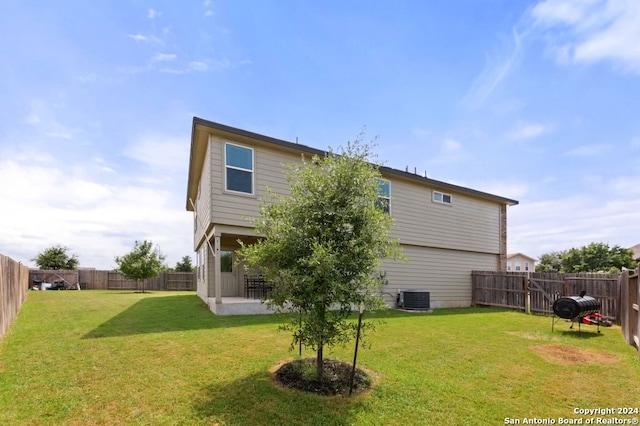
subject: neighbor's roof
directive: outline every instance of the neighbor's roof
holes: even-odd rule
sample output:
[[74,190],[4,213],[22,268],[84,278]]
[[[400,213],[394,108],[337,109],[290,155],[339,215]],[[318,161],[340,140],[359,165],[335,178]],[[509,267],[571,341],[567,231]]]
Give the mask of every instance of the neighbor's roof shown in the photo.
[[[199,118],[194,116],[192,127],[191,145],[186,203],[187,211],[193,210],[189,200],[196,200],[198,180],[202,171],[209,133],[225,137],[232,137],[236,141],[256,142],[267,145],[275,146],[285,150],[324,156],[328,152],[301,144],[282,140]],[[498,203],[508,205],[517,205],[518,201],[476,190],[428,178],[417,174],[380,165],[379,170],[384,176],[396,176],[419,182],[438,189],[449,190],[491,200]]]
[[509,259],[518,256],[522,257],[535,261],[536,259],[532,257],[519,252],[517,253],[507,254],[506,258]]

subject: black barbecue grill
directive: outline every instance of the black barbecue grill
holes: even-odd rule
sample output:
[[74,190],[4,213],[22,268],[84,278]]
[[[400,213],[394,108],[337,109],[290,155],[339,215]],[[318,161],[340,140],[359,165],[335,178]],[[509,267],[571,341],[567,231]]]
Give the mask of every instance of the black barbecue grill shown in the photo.
[[[583,317],[599,313],[600,309],[600,304],[598,300],[590,296],[587,296],[585,291],[582,291],[579,296],[564,296],[555,300],[552,307],[554,314],[552,321],[552,332],[556,321],[560,319],[566,319],[571,320],[571,329],[573,328],[573,324],[577,321],[580,329],[580,325]],[[598,325],[598,333],[600,333],[599,324]]]

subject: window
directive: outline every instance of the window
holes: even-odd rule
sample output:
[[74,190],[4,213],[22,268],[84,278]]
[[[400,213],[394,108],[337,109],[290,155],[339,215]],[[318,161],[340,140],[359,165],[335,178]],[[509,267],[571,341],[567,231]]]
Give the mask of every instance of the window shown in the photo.
[[435,202],[447,204],[451,204],[452,202],[452,197],[451,195],[436,191],[433,191],[433,201]]
[[512,262],[508,262],[507,265],[507,271],[511,271],[512,270],[511,263]]
[[233,252],[229,251],[220,251],[221,271],[222,272],[233,272]]
[[198,278],[202,280],[204,280],[204,260],[206,252],[206,249],[203,245],[198,252],[198,262],[197,260],[198,266]]
[[253,194],[253,149],[240,146],[229,143],[225,143],[225,173],[226,190],[240,193]]
[[525,271],[529,271],[529,262],[525,262]]
[[379,194],[376,202],[376,206],[383,211],[389,214],[390,212],[390,182],[385,179],[378,179],[378,190]]
[[520,262],[515,262],[515,269],[516,271],[520,271],[521,270],[521,266]]

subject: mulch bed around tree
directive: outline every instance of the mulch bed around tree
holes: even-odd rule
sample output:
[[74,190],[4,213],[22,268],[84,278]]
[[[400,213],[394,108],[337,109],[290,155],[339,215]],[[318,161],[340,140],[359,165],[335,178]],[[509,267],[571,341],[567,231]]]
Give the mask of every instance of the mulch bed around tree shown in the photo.
[[[342,395],[349,395],[350,381],[352,369],[352,364],[340,361],[327,359],[323,360],[323,380],[319,382],[316,378],[316,361],[313,357],[304,359],[294,360],[283,364],[275,373],[275,380],[282,386],[316,394],[325,396]],[[357,368],[354,377],[353,394],[360,393],[369,389],[372,384],[372,379],[368,374]]]

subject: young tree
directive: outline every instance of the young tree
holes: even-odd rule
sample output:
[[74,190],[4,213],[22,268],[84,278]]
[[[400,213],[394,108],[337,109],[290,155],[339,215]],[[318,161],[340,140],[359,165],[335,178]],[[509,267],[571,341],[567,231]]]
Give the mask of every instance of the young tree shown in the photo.
[[137,281],[137,289],[145,293],[144,280],[158,276],[161,272],[167,268],[164,263],[165,255],[160,252],[159,248],[154,249],[151,241],[146,240],[141,243],[135,240],[135,245],[132,251],[120,257],[115,257],[115,261],[118,266],[117,271],[127,278]]
[[192,265],[192,261],[190,257],[191,256],[184,256],[181,261],[177,262],[175,268],[173,269],[177,272],[193,272],[196,268]]
[[402,258],[398,243],[390,239],[392,219],[378,200],[381,175],[372,161],[371,148],[358,139],[336,154],[332,152],[323,157],[313,156],[310,161],[303,157],[301,165],[290,165],[286,176],[290,190],[290,196],[283,196],[269,191],[260,208],[260,218],[254,221],[256,231],[266,237],[253,245],[243,245],[239,253],[250,269],[258,266],[273,289],[266,304],[277,311],[292,311],[301,314],[282,327],[294,332],[292,346],[300,343],[316,351],[316,371],[318,379],[322,379],[324,348],[337,344],[345,344],[355,336],[355,323],[347,321],[349,314],[363,302],[368,310],[385,306],[380,297],[381,275],[376,269],[383,258]]
[[68,248],[61,245],[55,245],[40,252],[36,257],[32,259],[40,269],[61,270],[73,270],[77,268],[78,264],[78,256],[74,254],[70,255],[67,254]]
[[561,260],[562,252],[550,252],[540,256],[539,262],[536,266],[536,271],[541,272],[560,272],[561,268]]

